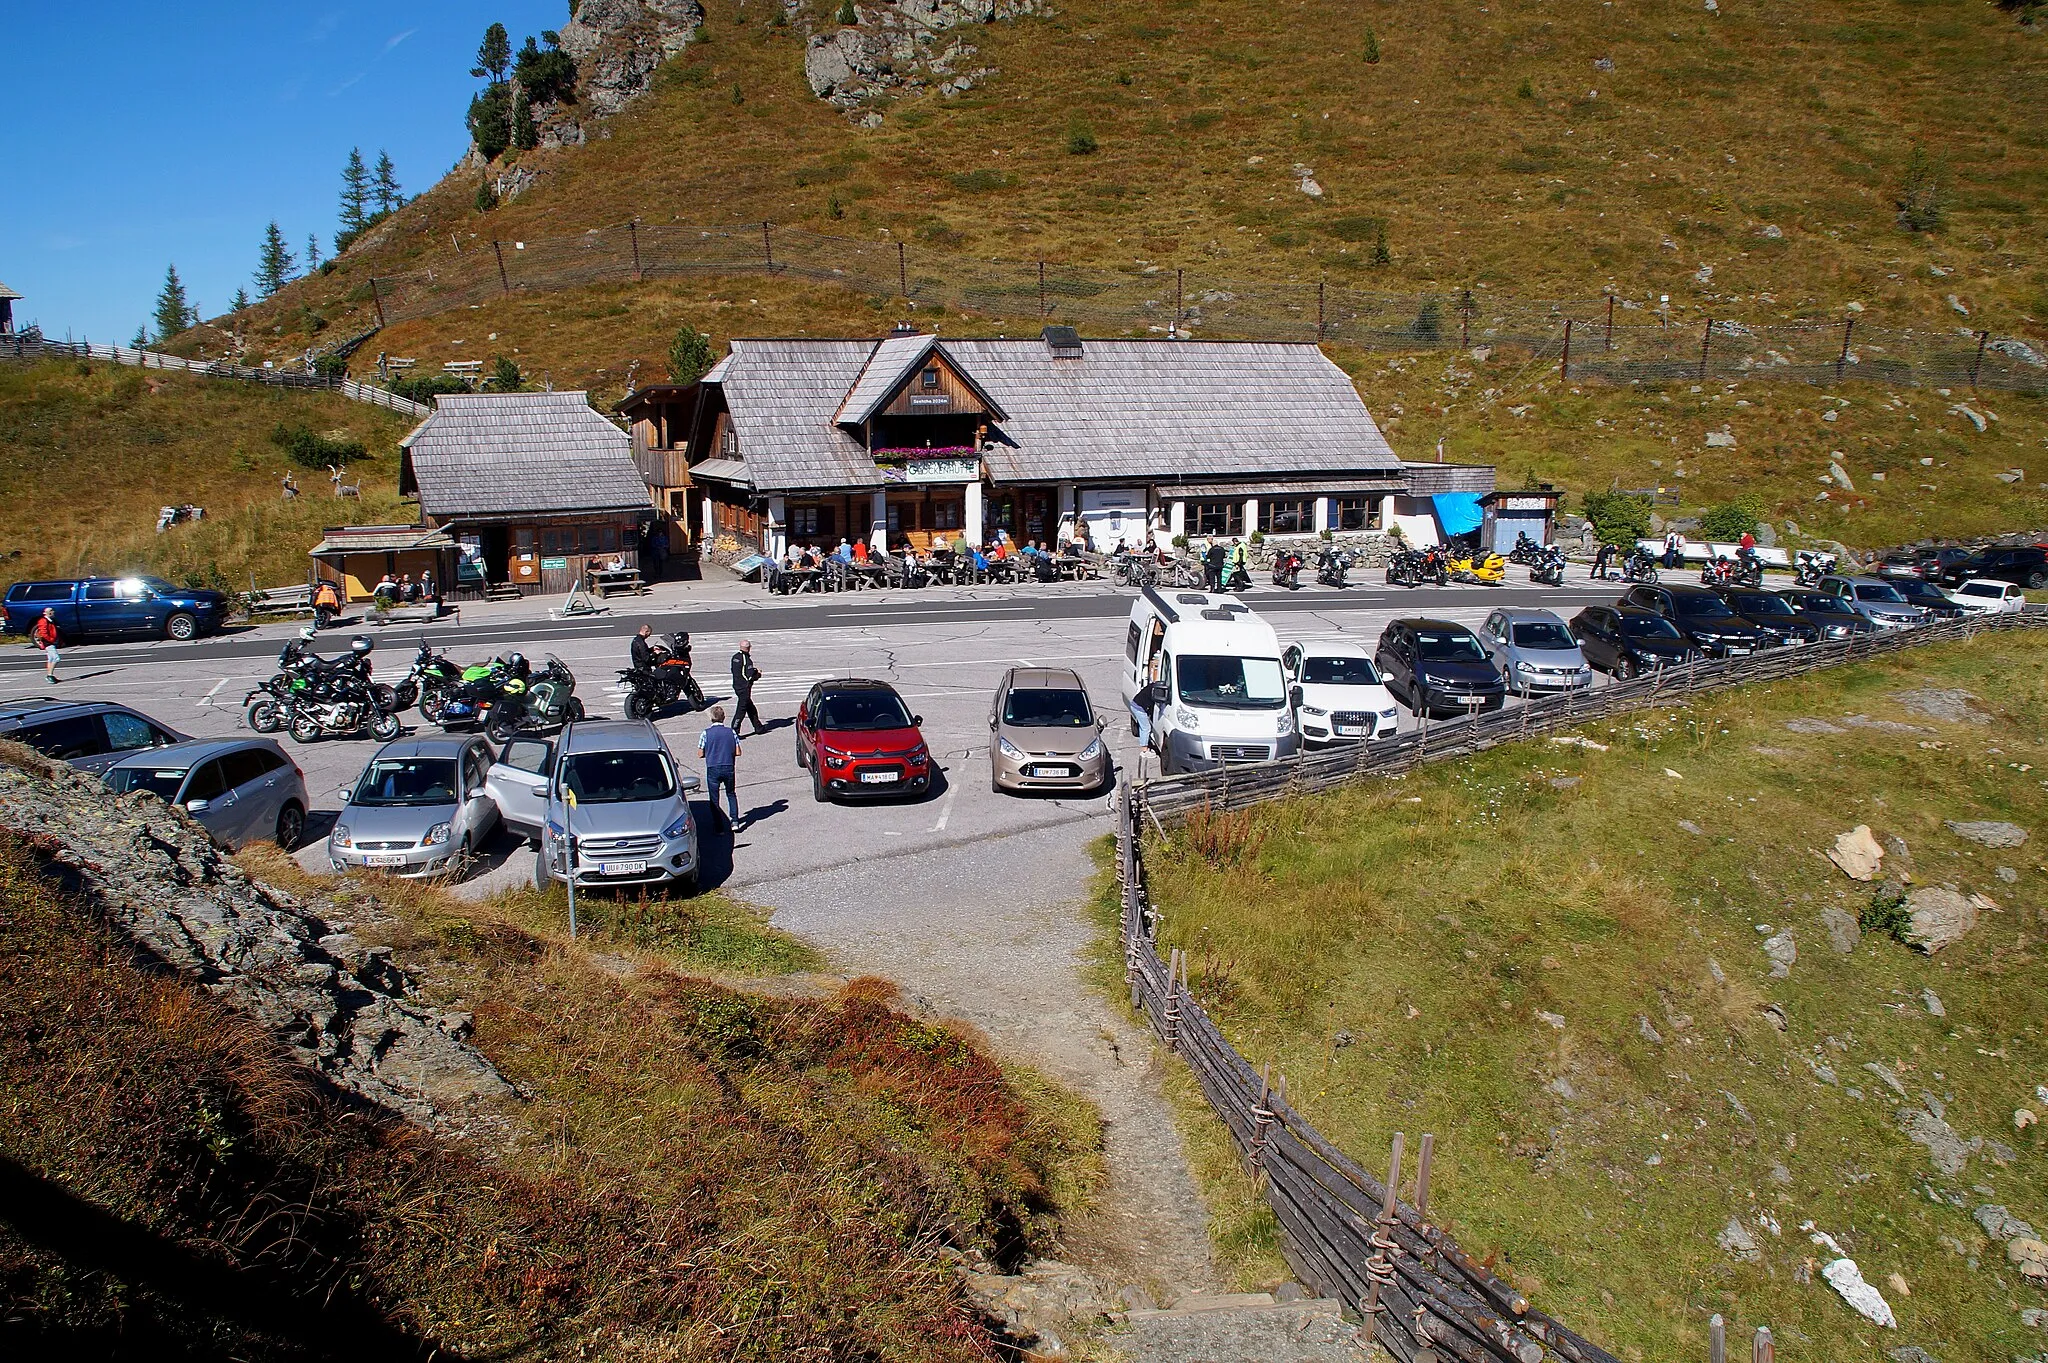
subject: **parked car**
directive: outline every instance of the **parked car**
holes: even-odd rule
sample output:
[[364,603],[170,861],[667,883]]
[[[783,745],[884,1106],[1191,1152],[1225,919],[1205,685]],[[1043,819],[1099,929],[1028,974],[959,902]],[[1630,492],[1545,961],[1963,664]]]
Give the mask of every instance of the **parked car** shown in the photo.
[[186,740],[122,757],[104,771],[102,780],[115,795],[146,790],[187,811],[220,845],[232,849],[267,839],[286,851],[295,850],[304,833],[309,802],[302,771],[274,740],[262,737],[224,740],[202,739]]
[[1753,588],[1720,588],[1723,599],[1735,614],[1766,632],[1773,644],[1803,644],[1817,642],[1824,636],[1820,623],[1802,617],[1790,602],[1777,593]]
[[86,640],[130,636],[151,636],[186,641],[220,629],[229,599],[219,591],[178,587],[154,576],[16,582],[9,587],[4,599],[5,627],[9,633],[26,634],[46,608],[54,608],[59,631],[65,640]]
[[1390,692],[1400,697],[1415,714],[1471,712],[1499,709],[1505,704],[1506,684],[1477,635],[1463,625],[1439,619],[1413,618],[1393,620],[1382,632],[1374,657]]
[[1232,594],[1146,588],[1132,601],[1120,688],[1131,718],[1131,731],[1158,752],[1162,769],[1169,773],[1287,756],[1298,750],[1299,740],[1289,703],[1277,637],[1270,625]]
[[1967,614],[2019,613],[2024,610],[2026,603],[2025,590],[2013,584],[1987,579],[1972,579],[1948,590],[1947,594],[1950,600]]
[[2007,582],[2036,590],[2048,588],[2048,548],[2033,546],[1994,546],[1952,563],[1940,578],[1941,585],[1953,585],[1973,579],[1987,579]]
[[1773,636],[1733,612],[1717,593],[1702,587],[1639,584],[1624,594],[1620,604],[1632,606],[1664,616],[1705,656],[1720,658],[1750,654],[1772,642]]
[[1594,675],[1574,636],[1561,618],[1547,609],[1501,608],[1492,611],[1478,633],[1510,691],[1527,696],[1588,688]]
[[1392,737],[1398,730],[1398,708],[1374,664],[1361,644],[1320,642],[1289,644],[1280,655],[1301,742],[1311,745]]
[[161,748],[187,740],[182,734],[127,707],[110,702],[67,702],[49,698],[0,702],[0,739],[22,742],[53,759],[64,761],[84,771],[101,771],[136,751]]
[[[547,773],[536,791],[530,782],[519,783],[518,794],[535,800],[523,808],[517,822],[537,821],[540,829],[533,878],[539,889],[573,877],[578,888],[665,886],[684,894],[695,893],[701,865],[700,842],[688,795],[703,784],[697,776],[683,773],[650,721],[599,721],[567,723],[555,739],[514,738],[491,773],[494,788],[512,789],[509,773],[501,785],[499,775],[507,755],[530,761],[536,754],[511,752],[517,744],[538,744],[548,750],[540,763]],[[511,808],[501,805],[501,814],[513,821]]]
[[1629,679],[1645,671],[1686,663],[1698,655],[1693,645],[1670,621],[1656,613],[1628,606],[1590,606],[1581,611],[1570,624],[1588,664],[1615,676]]
[[1821,580],[1818,590],[1841,600],[1845,607],[1882,629],[1904,628],[1925,622],[1928,617],[1925,609],[1909,604],[1892,583],[1870,577],[1829,576]]
[[877,680],[849,678],[816,683],[800,705],[795,719],[797,763],[811,772],[813,799],[824,803],[842,795],[922,795],[930,789],[936,765],[921,734],[922,716],[913,715],[892,686]]
[[335,871],[366,868],[406,877],[464,874],[501,819],[488,784],[493,753],[482,736],[435,735],[387,742],[373,755],[355,781],[341,788],[343,803],[328,839],[328,858]]
[[991,786],[996,793],[1025,790],[1099,791],[1112,782],[1115,770],[1102,735],[1104,720],[1095,710],[1079,674],[1067,668],[1016,667],[1007,671],[996,690],[989,717]]
[[1966,613],[1934,582],[1918,578],[1893,580],[1889,584],[1907,603],[1924,609],[1931,619],[1958,619]]
[[1781,590],[1778,595],[1796,610],[1801,618],[1809,620],[1819,626],[1822,639],[1837,639],[1875,632],[1879,628],[1869,620],[1849,609],[1840,598],[1812,589],[1794,589]]
[[1972,557],[1972,551],[1958,546],[1948,546],[1914,552],[1902,552],[1887,557],[1880,566],[1877,575],[1892,580],[1938,581],[1958,564]]

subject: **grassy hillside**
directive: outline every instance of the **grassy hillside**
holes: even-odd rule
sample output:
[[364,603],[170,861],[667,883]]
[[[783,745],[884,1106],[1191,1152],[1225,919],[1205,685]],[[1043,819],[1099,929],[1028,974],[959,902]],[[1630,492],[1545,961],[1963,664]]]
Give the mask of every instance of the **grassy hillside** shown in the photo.
[[[396,442],[413,424],[397,414],[329,394],[273,389],[184,374],[49,360],[35,365],[0,365],[0,473],[13,493],[0,508],[0,571],[8,580],[65,573],[142,571],[247,590],[252,572],[259,587],[305,581],[309,550],[326,524],[414,520],[413,506],[398,500]],[[326,470],[296,466],[270,436],[281,423],[361,441],[368,457],[348,473],[364,488],[361,502],[334,499]],[[157,534],[154,529],[160,506],[189,503],[205,506],[207,518]],[[297,476],[303,495],[293,503],[282,500],[280,479],[289,468]]]
[[[1704,1357],[1707,1316],[1772,1327],[1788,1356],[1874,1361],[1904,1343],[1943,1357],[2017,1357],[2040,1345],[2015,1312],[2048,1305],[1972,1220],[1976,1206],[1998,1202],[2037,1226],[2048,1220],[2040,1127],[2014,1128],[2048,1065],[2038,987],[2047,870],[2034,843],[2048,827],[2048,698],[2038,638],[2018,634],[1901,655],[1586,732],[1602,749],[1538,743],[1221,821],[1194,819],[1149,861],[1166,943],[1192,950],[1192,985],[1243,1052],[1285,1070],[1295,1104],[1354,1155],[1382,1161],[1391,1131],[1438,1133],[1434,1205],[1469,1250],[1490,1257],[1545,1308],[1629,1359]],[[1931,959],[1871,930],[1849,955],[1834,949],[1822,913],[1868,911],[1878,887],[1849,880],[1819,853],[1858,822],[1905,844],[1883,866],[1917,885],[1952,885],[1995,901],[1966,938]],[[1227,1244],[1248,1279],[1279,1276],[1271,1226],[1204,1113],[1189,1120]],[[1830,1257],[1798,1229],[1809,1220],[1835,1237],[1899,1315],[1895,1334],[1867,1326],[1817,1276]],[[1944,1175],[1900,1127],[1907,1110],[1937,1111],[1973,1150],[1963,1171]],[[1945,829],[1948,819],[2008,819],[2034,832],[2023,848],[1987,851]],[[1763,941],[1788,930],[1797,944],[1789,978],[1772,978]],[[1759,1245],[1743,1262],[1715,1243],[1732,1216]],[[1790,731],[1786,721],[1818,717],[1833,727]]]
[[[709,903],[694,926],[676,914],[601,939],[602,957],[557,938],[531,904],[501,914],[416,886],[379,888],[385,940],[440,1004],[474,1012],[477,1043],[525,1095],[508,1150],[464,1149],[324,1095],[247,1022],[188,985],[141,970],[86,905],[67,900],[37,850],[0,838],[0,1213],[0,1350],[12,1356],[290,1359],[348,1357],[971,1360],[992,1356],[984,1327],[961,1303],[947,1256],[975,1249],[997,1257],[1036,1242],[1090,1160],[1093,1118],[1026,1074],[1006,1075],[965,1039],[892,1010],[886,985],[858,981],[836,999],[772,999],[678,973],[677,965],[800,965],[802,949]],[[324,893],[275,852],[250,861],[263,878],[305,893]]]

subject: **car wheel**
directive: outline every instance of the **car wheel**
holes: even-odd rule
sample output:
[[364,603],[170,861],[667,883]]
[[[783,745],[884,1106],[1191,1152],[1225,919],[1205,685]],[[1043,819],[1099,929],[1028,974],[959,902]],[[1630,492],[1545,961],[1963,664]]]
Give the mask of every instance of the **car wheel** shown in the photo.
[[829,803],[831,798],[829,790],[826,785],[821,769],[815,766],[812,769],[812,790],[814,801],[818,803]]
[[274,835],[277,846],[287,852],[295,851],[303,838],[305,827],[305,812],[299,804],[294,801],[286,803],[279,813]]
[[795,761],[799,769],[806,769],[808,765],[806,759],[804,750],[800,740],[795,745]]
[[697,873],[693,871],[678,877],[672,882],[671,891],[681,897],[688,898],[696,896],[699,891],[699,882]]
[[536,846],[533,876],[533,885],[537,890],[546,891],[550,886],[552,879],[547,866],[545,848]]
[[180,612],[170,615],[164,624],[164,634],[167,639],[179,641],[189,641],[198,635],[198,623],[195,617],[188,613]]
[[1639,669],[1637,662],[1632,658],[1624,658],[1620,663],[1616,673],[1622,680],[1630,680],[1637,676]]
[[2037,590],[2048,589],[2048,572],[2036,571],[2028,575],[2026,586],[2031,589]]

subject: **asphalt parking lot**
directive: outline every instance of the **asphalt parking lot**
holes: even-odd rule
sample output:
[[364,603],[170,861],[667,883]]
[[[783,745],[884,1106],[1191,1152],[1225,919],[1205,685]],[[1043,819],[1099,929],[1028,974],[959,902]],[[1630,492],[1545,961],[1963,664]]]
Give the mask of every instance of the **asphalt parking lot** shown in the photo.
[[[1109,722],[1106,733],[1121,770],[1141,759],[1124,719],[1117,685],[1130,592],[1092,582],[1053,589],[965,589],[768,600],[755,589],[725,583],[670,587],[655,600],[624,603],[604,618],[546,619],[542,602],[467,614],[463,623],[424,631],[462,663],[516,648],[537,660],[552,651],[577,674],[579,695],[593,717],[620,714],[615,674],[625,663],[629,635],[643,618],[660,630],[690,629],[700,682],[715,703],[728,697],[727,660],[741,637],[750,637],[764,676],[755,697],[771,731],[744,739],[738,794],[747,823],[734,840],[709,832],[708,805],[697,806],[705,837],[704,884],[735,890],[858,863],[958,847],[1033,829],[1072,824],[1076,840],[1093,836],[1104,806],[1099,799],[999,796],[988,788],[989,701],[1004,670],[1017,665],[1069,665],[1078,670]],[[273,625],[192,644],[79,646],[66,651],[61,687],[44,685],[35,655],[23,650],[0,659],[0,697],[43,695],[120,701],[194,737],[241,732],[243,694],[273,670],[276,650],[296,627]],[[795,759],[791,717],[801,696],[819,679],[849,674],[889,680],[924,721],[925,737],[942,764],[943,780],[918,801],[819,805]],[[1613,600],[1621,586],[1591,583],[1575,573],[1564,588],[1482,587],[1252,590],[1244,598],[1272,622],[1282,642],[1342,638],[1372,647],[1389,618],[1429,613],[1476,626],[1495,605],[1547,605],[1567,618],[1589,602]],[[367,739],[299,744],[280,738],[305,772],[313,805],[302,863],[324,871],[323,838],[339,806],[338,787],[351,782],[378,745]],[[501,834],[464,889],[481,896],[531,875],[531,854]],[[378,675],[388,681],[404,671],[422,630],[396,627],[376,634]],[[704,714],[659,717],[656,723],[684,768],[702,773],[694,754]],[[352,629],[345,625],[320,636],[323,653],[341,650]]]

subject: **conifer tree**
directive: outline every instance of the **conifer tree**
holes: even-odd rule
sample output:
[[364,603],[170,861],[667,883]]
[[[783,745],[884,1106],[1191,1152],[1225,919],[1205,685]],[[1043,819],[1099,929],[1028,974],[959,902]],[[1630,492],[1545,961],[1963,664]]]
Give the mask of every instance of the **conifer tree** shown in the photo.
[[405,199],[395,174],[395,167],[387,152],[381,150],[374,171],[374,192],[378,212],[382,214],[392,212],[404,205]]
[[173,264],[168,267],[164,284],[156,300],[154,312],[157,341],[167,341],[198,321],[194,310],[190,307],[185,288]]
[[251,307],[251,301],[245,288],[238,287],[230,302],[230,313],[239,313]]
[[309,270],[317,269],[321,263],[321,256],[316,233],[309,233],[306,243],[306,261]]
[[471,72],[472,76],[489,79],[494,85],[503,82],[512,55],[509,35],[503,23],[494,23],[487,29],[477,54],[477,65]]
[[147,348],[150,340],[146,326],[139,325],[137,331],[131,341],[131,347],[138,350]]
[[267,226],[259,257],[259,267],[254,278],[259,296],[268,299],[294,277],[296,262],[286,244],[277,222],[273,219]]
[[340,237],[344,240],[351,240],[363,230],[368,220],[368,207],[373,194],[373,183],[359,148],[352,148],[345,163],[340,201]]
[[677,332],[671,343],[668,354],[671,381],[678,384],[694,383],[710,370],[715,361],[710,339],[686,322]]
[[518,150],[531,150],[538,145],[539,137],[538,129],[532,116],[530,100],[522,88],[515,92],[510,131],[511,145]]

